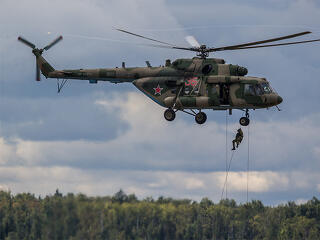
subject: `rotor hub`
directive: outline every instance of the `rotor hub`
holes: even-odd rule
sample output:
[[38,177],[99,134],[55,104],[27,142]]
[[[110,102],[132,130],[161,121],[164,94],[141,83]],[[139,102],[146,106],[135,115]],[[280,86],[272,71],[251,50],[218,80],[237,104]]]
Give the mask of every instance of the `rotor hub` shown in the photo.
[[43,49],[40,49],[36,48],[32,50],[32,53],[36,56],[41,56],[43,52]]
[[198,48],[198,52],[197,55],[198,56],[204,59],[208,57],[209,56],[208,47],[207,49],[206,45],[202,45]]

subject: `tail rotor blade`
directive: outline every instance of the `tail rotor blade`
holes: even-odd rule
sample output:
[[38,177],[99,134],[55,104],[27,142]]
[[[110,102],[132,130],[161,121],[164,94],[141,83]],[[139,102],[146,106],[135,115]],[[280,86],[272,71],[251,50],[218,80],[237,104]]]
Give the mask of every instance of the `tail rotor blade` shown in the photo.
[[19,42],[20,41],[33,49],[35,48],[35,45],[25,39],[20,36],[18,38]]
[[40,69],[37,62],[36,63],[36,81],[40,81],[41,80],[40,75]]
[[52,42],[42,49],[47,50],[48,50],[53,46],[63,39],[63,38],[64,37],[60,36],[57,38]]

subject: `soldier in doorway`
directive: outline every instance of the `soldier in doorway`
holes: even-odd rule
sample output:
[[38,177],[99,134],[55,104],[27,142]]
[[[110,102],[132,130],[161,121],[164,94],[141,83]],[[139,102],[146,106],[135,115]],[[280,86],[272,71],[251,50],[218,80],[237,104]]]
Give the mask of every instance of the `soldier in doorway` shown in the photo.
[[233,150],[237,149],[235,148],[235,143],[237,148],[238,148],[239,145],[242,141],[243,137],[243,133],[241,128],[240,127],[237,131],[236,137],[235,138],[232,142],[233,146],[232,150]]
[[228,86],[225,84],[223,84],[220,89],[221,93],[221,104],[228,105],[229,103],[229,86]]

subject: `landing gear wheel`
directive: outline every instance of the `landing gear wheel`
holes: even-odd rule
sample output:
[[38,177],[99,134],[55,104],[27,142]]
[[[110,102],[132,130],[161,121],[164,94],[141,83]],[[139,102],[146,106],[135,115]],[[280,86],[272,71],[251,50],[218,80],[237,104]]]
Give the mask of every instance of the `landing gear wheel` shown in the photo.
[[248,126],[250,122],[249,118],[245,117],[241,117],[239,121],[240,125],[244,126]]
[[195,120],[198,124],[202,124],[205,123],[207,119],[207,115],[203,112],[200,112],[195,115]]
[[170,109],[165,110],[164,114],[164,118],[168,121],[172,121],[174,120],[176,115],[174,111],[173,110],[169,108]]

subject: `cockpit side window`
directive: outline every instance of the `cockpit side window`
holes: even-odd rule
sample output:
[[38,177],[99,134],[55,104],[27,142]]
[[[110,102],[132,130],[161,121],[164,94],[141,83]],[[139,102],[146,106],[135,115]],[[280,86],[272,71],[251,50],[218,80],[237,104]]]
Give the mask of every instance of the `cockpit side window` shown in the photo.
[[257,95],[259,96],[264,94],[263,90],[260,85],[261,84],[256,84],[254,87],[256,94]]
[[244,87],[244,95],[247,96],[254,96],[256,95],[255,90],[255,88],[253,84],[245,84]]

